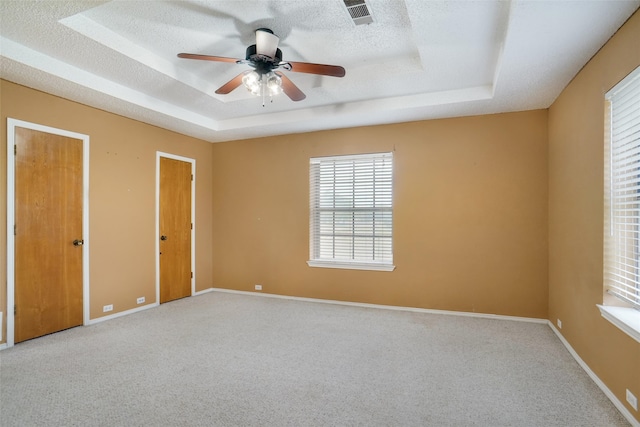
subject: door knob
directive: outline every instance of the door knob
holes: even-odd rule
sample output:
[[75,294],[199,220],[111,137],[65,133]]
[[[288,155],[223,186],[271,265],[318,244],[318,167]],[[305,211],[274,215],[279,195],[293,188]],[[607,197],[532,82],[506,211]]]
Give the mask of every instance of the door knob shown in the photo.
[[165,235],[163,235],[159,238],[164,241],[165,240],[167,240],[167,236]]
[[81,246],[85,243],[84,242],[83,240],[76,239],[73,241],[73,245],[76,246]]

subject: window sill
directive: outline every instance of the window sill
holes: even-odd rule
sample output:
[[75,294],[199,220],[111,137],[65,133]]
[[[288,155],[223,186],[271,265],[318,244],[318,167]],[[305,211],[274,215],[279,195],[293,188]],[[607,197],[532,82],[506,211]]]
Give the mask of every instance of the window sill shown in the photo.
[[611,306],[597,305],[603,317],[610,322],[637,341],[640,342],[640,311],[631,308]]
[[395,268],[395,266],[390,264],[368,263],[358,263],[346,262],[328,261],[310,260],[306,263],[311,267],[329,268],[340,269],[367,270],[374,271],[393,271]]

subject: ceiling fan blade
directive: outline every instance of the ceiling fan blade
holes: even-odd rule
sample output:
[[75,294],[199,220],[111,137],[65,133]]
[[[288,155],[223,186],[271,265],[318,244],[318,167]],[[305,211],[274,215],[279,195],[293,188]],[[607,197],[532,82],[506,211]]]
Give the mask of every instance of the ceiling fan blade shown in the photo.
[[220,95],[228,94],[238,87],[242,84],[242,79],[249,71],[244,71],[223,85],[214,92],[217,94],[222,94]]
[[296,72],[313,74],[330,76],[337,77],[344,77],[346,73],[344,68],[340,66],[320,64],[309,63],[303,62],[295,62],[287,61],[291,68],[290,71]]
[[300,101],[306,98],[306,95],[287,77],[283,74],[279,72],[274,73],[281,78],[282,82],[282,88],[284,93],[293,101]]
[[216,56],[205,55],[185,53],[179,53],[177,56],[181,58],[190,59],[204,60],[222,62],[237,63],[240,59],[224,57]]
[[268,29],[261,28],[256,31],[256,52],[257,54],[266,56],[270,58],[274,58],[275,57],[279,41],[279,37],[275,35],[272,31]]

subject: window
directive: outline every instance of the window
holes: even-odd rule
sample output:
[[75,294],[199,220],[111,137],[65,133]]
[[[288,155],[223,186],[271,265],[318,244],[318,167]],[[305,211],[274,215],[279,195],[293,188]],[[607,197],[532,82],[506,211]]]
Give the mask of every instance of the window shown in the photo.
[[608,293],[624,301],[632,307],[640,310],[640,68],[638,68],[608,92],[606,96],[608,157],[605,167],[608,173],[605,196],[606,208],[605,253],[605,288]]
[[309,266],[322,267],[379,270],[394,270],[392,244],[393,202],[392,186],[393,170],[393,153],[377,153],[371,154],[314,158],[310,158],[310,257]]

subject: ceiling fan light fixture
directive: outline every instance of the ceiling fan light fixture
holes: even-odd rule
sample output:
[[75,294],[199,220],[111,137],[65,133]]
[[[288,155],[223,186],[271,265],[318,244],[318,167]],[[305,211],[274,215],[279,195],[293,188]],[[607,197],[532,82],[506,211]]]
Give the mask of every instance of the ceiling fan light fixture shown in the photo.
[[242,81],[247,90],[254,95],[259,96],[273,96],[282,93],[282,79],[272,71],[261,74],[255,71],[251,71],[243,76]]

